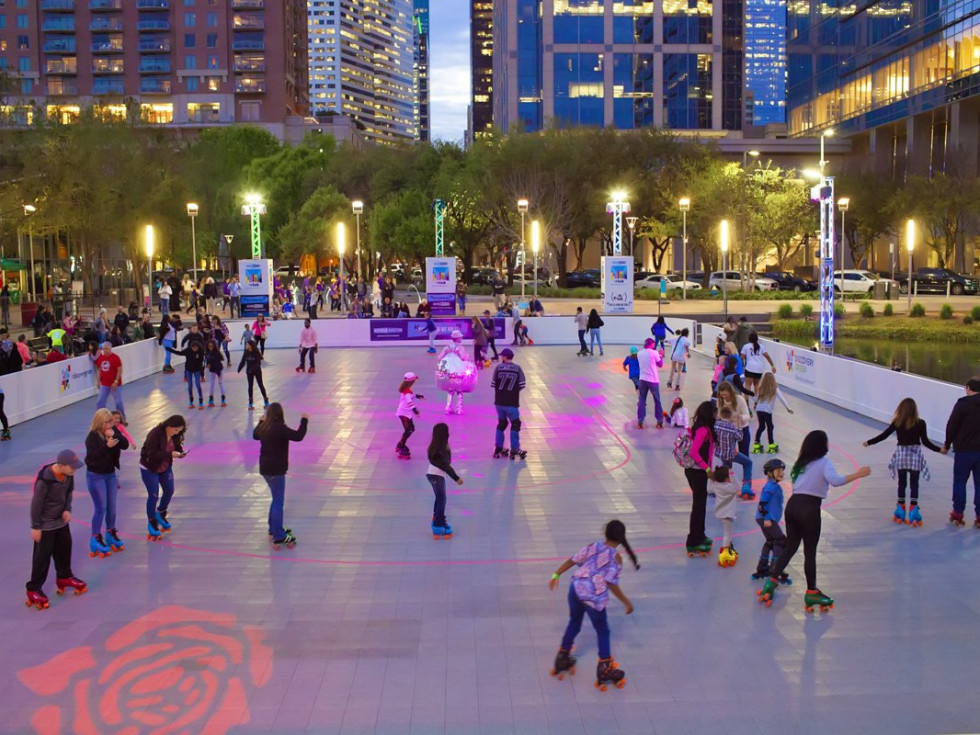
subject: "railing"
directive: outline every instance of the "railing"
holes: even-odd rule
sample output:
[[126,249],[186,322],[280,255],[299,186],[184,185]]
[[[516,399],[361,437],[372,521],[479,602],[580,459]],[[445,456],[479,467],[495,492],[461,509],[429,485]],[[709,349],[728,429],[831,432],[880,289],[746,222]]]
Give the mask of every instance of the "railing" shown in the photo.
[[75,39],[57,39],[45,41],[43,48],[44,52],[49,53],[76,53],[76,44]]
[[123,44],[121,40],[117,41],[91,43],[91,51],[94,53],[117,53],[123,51]]
[[265,7],[264,0],[232,0],[232,10],[239,10],[262,9]]
[[266,69],[265,59],[255,60],[248,59],[248,58],[239,57],[235,59],[234,68],[236,72],[264,72]]
[[171,80],[144,79],[141,80],[140,89],[141,94],[170,94],[172,89]]
[[139,66],[140,73],[171,73],[171,60],[152,57],[142,59]]
[[47,32],[75,32],[75,26],[74,18],[68,18],[60,17],[58,18],[45,19],[42,23],[41,30]]
[[122,0],[89,0],[89,7],[91,11],[115,11],[122,10]]
[[120,32],[124,30],[124,26],[121,19],[112,17],[103,17],[95,16],[90,22],[88,30],[100,32]]
[[124,64],[123,60],[94,59],[92,65],[92,70],[93,74],[120,74],[124,73]]
[[145,9],[152,10],[156,9],[161,10],[165,10],[170,8],[170,0],[137,0],[137,9]]
[[235,86],[236,93],[264,93],[266,90],[266,85],[264,80],[237,80]]
[[75,0],[41,0],[40,7],[41,11],[75,11]]
[[47,87],[47,96],[78,96],[78,87],[74,84],[55,84],[49,81]]
[[163,39],[144,39],[139,41],[138,46],[138,50],[141,52],[162,52],[166,53],[171,51],[171,41],[168,37]]
[[265,45],[264,41],[244,40],[235,40],[233,43],[233,51],[265,51]]
[[77,74],[77,63],[76,59],[56,59],[47,61],[46,66],[45,73],[49,75],[54,75],[63,74],[72,75]]
[[169,20],[141,20],[137,22],[137,27],[138,31],[166,31],[170,29],[170,24]]
[[124,86],[121,80],[96,79],[93,84],[92,90],[93,94],[99,95],[114,94],[122,95],[124,92]]
[[257,17],[253,17],[235,16],[233,20],[233,30],[261,30],[265,28],[264,19]]

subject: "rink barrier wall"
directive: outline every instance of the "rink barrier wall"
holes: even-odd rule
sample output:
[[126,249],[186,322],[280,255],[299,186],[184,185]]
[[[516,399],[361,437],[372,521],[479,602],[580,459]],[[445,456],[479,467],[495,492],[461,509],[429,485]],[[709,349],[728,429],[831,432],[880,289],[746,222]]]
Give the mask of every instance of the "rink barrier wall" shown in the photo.
[[[946,423],[955,402],[965,395],[963,387],[910,373],[900,372],[850,358],[813,351],[801,346],[760,338],[760,342],[775,363],[777,380],[782,389],[808,396],[887,424],[891,421],[898,403],[905,397],[912,397],[917,403],[920,417],[926,421],[930,438],[937,442],[944,441]],[[698,350],[713,358],[715,342],[722,329],[712,325],[702,325],[702,342]]]

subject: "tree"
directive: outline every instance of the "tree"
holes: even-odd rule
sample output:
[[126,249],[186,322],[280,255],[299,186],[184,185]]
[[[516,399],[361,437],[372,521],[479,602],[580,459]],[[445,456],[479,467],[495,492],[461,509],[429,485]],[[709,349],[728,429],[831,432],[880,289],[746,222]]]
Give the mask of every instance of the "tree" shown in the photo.
[[763,195],[760,228],[767,243],[774,248],[779,271],[788,270],[788,262],[798,254],[808,241],[809,234],[819,226],[816,209],[810,201],[808,189],[804,181],[784,177]]
[[931,178],[914,176],[909,177],[907,184],[893,199],[892,215],[897,219],[910,214],[916,219],[925,235],[925,244],[938,255],[939,267],[964,269],[962,239],[966,230],[973,222],[980,205],[978,198],[980,187],[975,180],[956,178],[941,174]]
[[287,223],[278,230],[276,237],[282,257],[290,263],[299,263],[304,255],[315,255],[318,262],[322,257],[336,257],[336,225],[342,221],[346,221],[350,205],[349,200],[332,186],[325,186],[317,189],[298,209],[292,213]]
[[[839,197],[849,198],[849,206],[844,220],[845,228],[844,234],[854,267],[859,267],[865,258],[874,255],[874,245],[879,238],[893,233],[896,219],[894,202],[898,189],[894,182],[880,177],[865,174],[865,175],[840,177],[836,182],[836,191]],[[871,262],[869,267],[874,268],[875,264]]]

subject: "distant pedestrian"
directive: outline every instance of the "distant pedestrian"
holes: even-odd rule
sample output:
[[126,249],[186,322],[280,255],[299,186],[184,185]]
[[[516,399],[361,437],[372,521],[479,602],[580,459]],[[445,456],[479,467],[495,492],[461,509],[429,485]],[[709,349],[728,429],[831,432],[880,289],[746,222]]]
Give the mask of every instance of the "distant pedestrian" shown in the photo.
[[957,401],[948,420],[943,454],[947,454],[950,449],[954,449],[953,488],[953,509],[950,515],[950,522],[960,526],[964,524],[963,517],[966,505],[966,483],[972,473],[974,488],[974,502],[976,514],[975,525],[980,529],[980,376],[974,376],[968,380],[965,389],[966,395]]
[[644,348],[639,351],[638,358],[640,377],[637,411],[638,428],[643,428],[646,415],[647,394],[652,394],[654,399],[657,428],[662,430],[664,417],[659,387],[659,370],[663,365],[663,360],[659,352],[654,347],[654,342],[653,338],[647,338],[644,343]]

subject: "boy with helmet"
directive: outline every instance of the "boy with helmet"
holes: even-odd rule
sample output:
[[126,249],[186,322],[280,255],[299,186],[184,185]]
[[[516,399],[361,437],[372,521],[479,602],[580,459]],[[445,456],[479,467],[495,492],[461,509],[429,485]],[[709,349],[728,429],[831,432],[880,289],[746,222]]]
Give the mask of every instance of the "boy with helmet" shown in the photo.
[[[782,518],[784,501],[783,491],[780,483],[784,477],[786,466],[781,459],[771,459],[764,464],[764,471],[767,481],[761,492],[757,512],[755,517],[765,537],[756,572],[752,576],[753,580],[768,577],[771,565],[782,553],[786,537],[779,524]],[[781,584],[792,584],[788,575],[782,574],[780,580]]]

